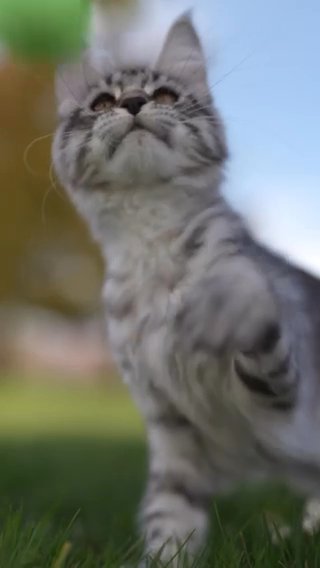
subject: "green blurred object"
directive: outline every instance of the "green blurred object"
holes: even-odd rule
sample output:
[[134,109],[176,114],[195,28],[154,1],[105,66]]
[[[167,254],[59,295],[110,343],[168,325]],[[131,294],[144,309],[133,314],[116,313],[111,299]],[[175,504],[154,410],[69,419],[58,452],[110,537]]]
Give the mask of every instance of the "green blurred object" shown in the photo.
[[24,59],[41,60],[57,60],[73,56],[84,47],[90,19],[90,5],[89,0],[0,0],[0,42],[4,43],[13,54]]

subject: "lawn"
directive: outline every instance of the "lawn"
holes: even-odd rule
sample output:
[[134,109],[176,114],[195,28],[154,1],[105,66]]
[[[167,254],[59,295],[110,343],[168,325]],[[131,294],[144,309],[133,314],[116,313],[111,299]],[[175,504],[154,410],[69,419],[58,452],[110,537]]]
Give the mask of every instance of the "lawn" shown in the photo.
[[[134,516],[142,491],[145,474],[146,457],[141,422],[125,391],[119,387],[105,388],[65,388],[54,386],[19,386],[13,381],[3,380],[0,387],[0,568],[118,568],[122,565],[136,566],[139,553],[139,544],[135,533]],[[280,488],[251,491],[243,490],[228,499],[219,499],[212,509],[213,530],[208,548],[196,564],[197,568],[213,567],[222,568],[320,568],[320,539],[303,536],[296,527],[292,538],[278,546],[272,545],[265,523],[263,510],[281,513],[297,527],[301,502]]]

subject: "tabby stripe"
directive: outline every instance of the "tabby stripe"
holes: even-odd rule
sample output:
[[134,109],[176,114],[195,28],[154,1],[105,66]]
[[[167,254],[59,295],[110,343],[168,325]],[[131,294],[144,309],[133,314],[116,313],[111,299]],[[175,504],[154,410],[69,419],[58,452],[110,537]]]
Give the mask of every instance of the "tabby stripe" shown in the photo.
[[193,429],[193,426],[188,419],[181,415],[177,414],[165,413],[165,412],[155,417],[152,421],[153,424],[160,427],[164,427],[170,429]]
[[84,140],[82,142],[78,153],[76,157],[75,170],[76,171],[81,172],[82,176],[84,172],[84,166],[88,151],[88,146],[91,140],[92,136],[92,132],[90,130],[85,136]]
[[268,354],[275,349],[279,341],[281,336],[280,331],[280,327],[276,324],[269,326],[262,337],[258,346],[258,350],[264,353]]
[[203,104],[194,97],[192,95],[188,95],[187,99],[181,108],[183,114],[188,118],[195,118],[200,116],[204,116],[210,120],[216,118],[212,112],[209,104]]
[[147,530],[147,534],[149,543],[152,543],[153,541],[157,541],[161,539],[163,534],[163,532],[162,528],[158,527],[154,527],[150,530]]
[[255,355],[259,354],[268,354],[275,350],[278,344],[281,337],[280,333],[280,329],[278,325],[272,324],[266,329],[262,336],[259,337],[255,344],[253,348],[242,353],[246,356],[251,357],[257,356]]
[[118,137],[113,137],[109,144],[108,145],[109,159],[112,159],[117,150],[122,139]]
[[218,159],[218,157],[214,155],[211,147],[207,144],[203,138],[203,137],[199,128],[193,124],[189,122],[185,123],[185,124],[189,129],[191,131],[197,142],[200,147],[200,151],[198,152],[199,158],[201,158],[203,163],[206,163],[215,159]]
[[91,131],[92,126],[94,122],[95,118],[90,116],[81,116],[81,109],[76,109],[71,115],[65,124],[63,129],[62,140],[62,149],[64,149],[67,144],[70,133],[77,133]]
[[234,365],[235,370],[238,376],[245,386],[251,391],[265,396],[271,397],[275,397],[278,395],[274,391],[266,381],[252,374],[247,372],[240,363],[239,361],[235,360]]
[[134,302],[131,298],[120,302],[108,302],[106,311],[108,316],[118,320],[122,320],[127,318],[132,315],[135,306]]
[[191,256],[197,252],[203,245],[205,232],[207,231],[207,224],[205,225],[201,225],[195,228],[185,241],[184,245],[184,249],[187,255],[187,256]]
[[207,493],[197,491],[189,487],[180,479],[174,479],[168,476],[164,477],[155,473],[151,473],[149,491],[149,497],[161,494],[172,494],[182,498],[192,507],[200,509],[206,509],[210,502],[212,496]]
[[151,511],[148,513],[147,511],[143,511],[141,517],[141,521],[147,526],[152,524],[153,523],[161,521],[161,522],[167,519],[171,516],[171,509],[170,511],[158,510],[154,510],[156,511]]
[[289,373],[290,367],[290,358],[288,354],[287,356],[283,358],[283,360],[278,362],[278,366],[276,367],[272,370],[268,372],[268,376],[272,379],[276,379],[280,377]]
[[73,111],[66,122],[64,123],[63,128],[61,139],[61,150],[63,150],[66,146],[67,145],[70,133],[74,131],[74,129],[78,127],[80,123],[80,116],[81,110],[82,109],[78,108],[77,109]]
[[241,356],[246,358],[244,362],[243,361],[242,367],[246,364],[246,370],[248,374],[256,375],[252,369],[261,368],[262,366],[264,370],[263,374],[266,380],[271,380],[273,381],[277,379],[288,376],[290,371],[291,361],[289,354],[283,355],[279,361],[279,354],[274,353],[266,356],[269,358],[263,360],[263,364],[261,361],[257,361],[257,357],[259,358],[260,353],[250,353],[250,355],[246,352],[241,352]]
[[287,411],[288,411],[292,410],[295,406],[295,400],[291,399],[293,400],[286,400],[288,401],[282,400],[284,401],[278,400],[280,401],[274,401],[272,404],[272,408],[276,410]]

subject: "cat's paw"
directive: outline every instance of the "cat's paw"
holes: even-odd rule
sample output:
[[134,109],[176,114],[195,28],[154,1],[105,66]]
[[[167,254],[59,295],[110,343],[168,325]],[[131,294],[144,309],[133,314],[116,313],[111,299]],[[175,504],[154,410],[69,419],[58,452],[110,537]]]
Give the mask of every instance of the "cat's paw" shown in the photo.
[[[313,498],[306,501],[302,515],[301,528],[303,533],[308,536],[313,536],[320,533],[320,498]],[[281,545],[286,540],[290,538],[294,535],[294,527],[287,524],[277,515],[268,511],[265,516],[267,527],[271,540],[274,545]]]
[[271,512],[266,512],[265,515],[266,526],[271,540],[272,544],[276,546],[283,544],[283,542],[292,536],[292,527],[284,522],[282,518],[275,514]]
[[320,498],[314,498],[308,500],[305,505],[303,513],[302,526],[303,530],[306,534],[313,535],[320,532]]
[[269,349],[277,340],[279,335],[278,314],[273,296],[264,277],[247,258],[240,258],[231,262],[218,272],[213,271],[206,274],[204,278],[197,282],[187,297],[177,318],[177,329],[180,337],[188,349],[201,349],[218,352],[228,349],[246,352],[253,352],[258,349]]

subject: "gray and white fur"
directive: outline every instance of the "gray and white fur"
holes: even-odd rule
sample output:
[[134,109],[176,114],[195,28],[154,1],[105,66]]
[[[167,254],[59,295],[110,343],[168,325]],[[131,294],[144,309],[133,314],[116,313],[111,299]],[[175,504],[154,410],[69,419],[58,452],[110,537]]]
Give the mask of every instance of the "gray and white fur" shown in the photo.
[[60,119],[53,147],[54,166],[70,197],[88,223],[108,265],[104,294],[108,317],[108,331],[116,362],[145,420],[150,455],[149,478],[139,518],[148,554],[156,553],[162,546],[162,558],[168,561],[183,542],[192,557],[202,545],[207,531],[209,506],[213,495],[233,488],[238,482],[281,479],[309,496],[320,497],[320,351],[317,344],[320,337],[320,286],[317,280],[269,252],[257,243],[240,217],[229,206],[220,192],[228,153],[222,120],[214,106],[207,81],[206,64],[200,42],[189,16],[182,17],[172,26],[155,67],[146,69],[113,69],[107,60],[105,71],[96,72],[85,55],[79,64],[65,66],[58,74],[58,99]]

